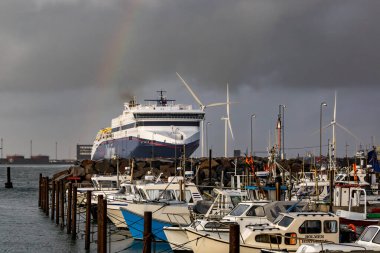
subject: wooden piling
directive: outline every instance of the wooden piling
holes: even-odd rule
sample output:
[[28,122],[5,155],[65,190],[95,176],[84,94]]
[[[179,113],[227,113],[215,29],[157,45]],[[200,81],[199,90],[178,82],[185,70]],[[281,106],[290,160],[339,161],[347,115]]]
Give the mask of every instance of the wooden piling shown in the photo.
[[5,188],[13,188],[13,185],[11,181],[11,176],[10,167],[7,167],[7,182],[5,184]]
[[56,218],[55,216],[56,221],[56,225],[59,225],[59,216],[60,204],[59,200],[60,194],[59,182],[57,181],[55,181],[56,189],[56,200],[55,198],[56,202],[56,208],[55,206],[56,214]]
[[151,253],[152,232],[152,212],[146,212],[148,211],[144,212],[144,225],[143,244],[143,253]]
[[40,172],[39,177],[39,190],[38,201],[38,205],[41,209],[41,199],[42,193],[41,195],[42,189],[42,175]]
[[70,182],[68,186],[68,192],[67,209],[67,234],[70,234],[71,232],[71,228],[72,222],[71,218],[72,212],[72,183]]
[[102,210],[103,199],[103,195],[98,195],[97,212],[97,218],[98,232],[97,239],[98,237],[97,245],[97,249],[98,253],[101,253],[103,248],[103,223],[102,225],[103,220],[102,215],[103,215]]
[[62,180],[59,181],[60,193],[60,209],[61,217],[60,215],[61,219],[60,218],[61,229],[65,228],[64,227],[64,216],[65,218],[64,211],[64,206],[65,192],[64,181]]
[[103,198],[101,207],[102,219],[102,242],[101,253],[107,253],[107,200]]
[[230,233],[229,234],[229,253],[239,253],[240,251],[240,226],[237,224],[231,224],[229,228]]
[[55,217],[55,201],[56,189],[56,185],[53,180],[52,183],[52,187],[51,202],[51,220],[54,221]]
[[88,250],[90,249],[90,237],[91,229],[90,231],[91,219],[91,198],[92,193],[91,191],[87,191],[86,198],[86,219],[85,236],[85,249]]
[[276,192],[276,200],[279,201],[281,200],[281,193],[280,182],[277,181],[275,184]]
[[77,185],[74,185],[73,188],[72,205],[72,226],[71,231],[72,239],[75,240],[76,238],[77,233],[76,228],[77,207]]
[[45,208],[46,216],[49,216],[49,177],[46,177],[46,181],[45,194],[46,199],[45,200],[45,206],[46,204]]
[[45,197],[44,199],[45,189],[44,191],[45,187],[44,189],[45,185],[44,187],[45,183],[45,177],[42,177],[41,179],[40,190],[40,194],[41,192],[40,196],[41,198],[40,207],[44,213],[45,211],[45,207],[44,203]]

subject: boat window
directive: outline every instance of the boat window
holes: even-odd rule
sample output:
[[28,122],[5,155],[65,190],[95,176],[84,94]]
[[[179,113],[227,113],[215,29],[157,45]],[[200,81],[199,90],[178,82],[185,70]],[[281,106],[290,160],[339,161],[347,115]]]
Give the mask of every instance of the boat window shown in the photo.
[[328,221],[324,221],[324,233],[336,233],[338,232],[338,228],[337,221],[333,220],[326,220]]
[[146,191],[148,195],[151,200],[159,200],[157,199],[164,200],[176,200],[176,197],[173,190],[146,190]]
[[252,216],[263,217],[265,216],[265,212],[263,206],[253,206],[247,211],[246,215],[248,216]]
[[229,223],[225,224],[220,222],[209,222],[203,227],[210,229],[229,229]]
[[377,233],[375,237],[373,238],[372,242],[378,244],[380,244],[380,233]]
[[288,216],[284,216],[284,218],[280,221],[278,223],[279,226],[287,227],[293,222],[294,218]]
[[117,183],[116,181],[108,180],[101,180],[103,181],[98,181],[99,187],[102,188],[117,188]]
[[321,233],[321,221],[317,220],[306,220],[299,228],[299,233],[302,234],[312,234]]
[[239,216],[243,214],[249,207],[249,205],[244,204],[240,204],[238,205],[231,211],[229,215],[234,216]]
[[378,228],[376,227],[368,227],[363,233],[359,240],[368,242],[371,241],[371,240],[377,232],[378,230]]
[[256,242],[263,243],[280,244],[281,244],[281,235],[279,234],[259,234],[258,236],[257,234],[255,238]]

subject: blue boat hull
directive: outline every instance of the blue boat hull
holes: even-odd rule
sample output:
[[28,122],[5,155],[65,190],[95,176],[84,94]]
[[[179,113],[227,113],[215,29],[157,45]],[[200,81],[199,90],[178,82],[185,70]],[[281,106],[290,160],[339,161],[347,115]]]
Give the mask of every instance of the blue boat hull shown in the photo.
[[[137,214],[124,209],[121,209],[121,211],[130,231],[133,238],[142,240],[143,238],[144,224],[144,217]],[[163,227],[167,226],[171,226],[172,224],[165,222],[159,221],[153,218],[152,221],[152,233],[156,241],[167,241],[167,239],[163,231]]]
[[[112,155],[117,155],[121,158],[169,158],[180,157],[183,153],[183,145],[176,145],[157,141],[153,142],[149,140],[133,137],[126,137],[128,138],[123,138],[104,141],[98,146],[91,159],[93,160],[106,159],[110,159]],[[188,158],[199,146],[199,140],[192,142],[185,145],[185,154]]]

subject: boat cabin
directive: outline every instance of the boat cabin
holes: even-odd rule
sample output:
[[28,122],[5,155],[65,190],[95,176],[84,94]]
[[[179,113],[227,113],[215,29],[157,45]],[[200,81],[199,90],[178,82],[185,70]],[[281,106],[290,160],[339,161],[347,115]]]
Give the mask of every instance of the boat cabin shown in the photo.
[[380,226],[368,226],[363,232],[357,241],[353,243],[338,244],[324,243],[302,244],[296,252],[297,253],[314,253],[335,252],[337,253],[342,252],[347,252],[356,253],[360,252],[373,253],[380,253]]
[[272,249],[286,249],[290,251],[295,251],[302,243],[321,242],[330,242],[339,243],[339,217],[332,213],[314,212],[294,212],[292,213],[280,213],[279,215],[271,225],[265,226],[249,226],[242,232],[242,239],[245,245],[254,245],[255,248]]

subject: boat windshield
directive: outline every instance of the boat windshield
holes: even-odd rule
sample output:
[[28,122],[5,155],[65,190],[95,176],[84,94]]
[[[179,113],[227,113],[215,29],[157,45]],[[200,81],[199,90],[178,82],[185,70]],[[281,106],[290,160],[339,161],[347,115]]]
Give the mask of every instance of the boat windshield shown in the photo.
[[245,204],[238,204],[229,214],[229,215],[234,216],[239,216],[243,214],[249,207],[251,205]]
[[283,227],[287,227],[293,222],[294,218],[288,216],[284,216],[281,220],[281,221],[278,222],[278,225]]
[[275,219],[273,223],[276,224],[280,222],[278,221],[281,221],[284,216],[285,215],[279,214],[277,218]]
[[367,242],[371,241],[371,240],[374,236],[377,233],[378,229],[377,227],[370,227],[366,229],[363,233],[359,240]]

